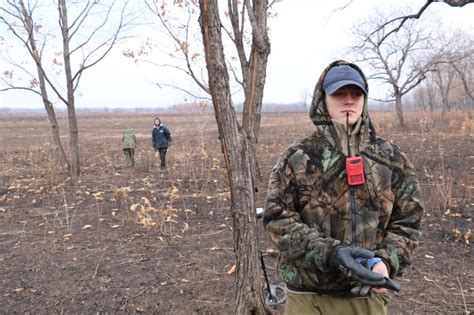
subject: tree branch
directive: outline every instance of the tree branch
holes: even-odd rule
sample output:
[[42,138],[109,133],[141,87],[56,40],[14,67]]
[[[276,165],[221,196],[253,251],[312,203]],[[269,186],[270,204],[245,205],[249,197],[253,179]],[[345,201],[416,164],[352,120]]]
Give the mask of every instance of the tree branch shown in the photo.
[[[200,81],[195,74],[193,69],[191,65],[188,48],[188,42],[183,44],[172,31],[160,12],[160,10],[157,6],[157,2],[153,2],[153,7],[148,0],[144,2],[148,8],[153,14],[157,16],[160,22],[165,29],[168,35],[175,43],[182,55],[183,55],[186,62],[186,66],[189,72],[190,76],[197,85],[204,91],[208,94],[210,94],[210,91],[207,85]],[[188,26],[191,16],[188,8]]]

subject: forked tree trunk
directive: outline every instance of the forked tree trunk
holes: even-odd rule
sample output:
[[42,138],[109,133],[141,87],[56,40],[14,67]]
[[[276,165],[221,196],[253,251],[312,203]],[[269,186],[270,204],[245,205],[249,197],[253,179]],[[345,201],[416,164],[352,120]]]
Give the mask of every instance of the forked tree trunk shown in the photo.
[[[235,314],[265,314],[269,312],[265,307],[263,291],[264,285],[257,241],[256,226],[254,180],[255,171],[254,167],[256,135],[255,130],[251,127],[252,123],[248,122],[244,128],[239,128],[234,108],[232,104],[229,81],[221,35],[221,24],[217,0],[200,0],[200,21],[204,44],[209,83],[215,114],[221,137],[221,142],[230,185],[231,199],[231,208],[233,220],[234,246],[236,258],[236,276],[235,283],[236,291]],[[254,117],[255,113],[249,112],[251,116],[259,121],[259,117]],[[263,85],[256,84],[257,87],[263,89]],[[258,93],[253,95],[258,97]]]
[[43,71],[41,56],[36,44],[33,22],[30,17],[23,1],[19,1],[19,5],[21,9],[23,20],[25,24],[25,28],[28,33],[28,42],[31,48],[31,53],[36,65],[39,86],[41,95],[48,117],[57,154],[63,171],[69,172],[69,162],[66,156],[64,148],[61,141],[58,124],[54,109],[49,99],[46,87],[46,82],[45,75]]

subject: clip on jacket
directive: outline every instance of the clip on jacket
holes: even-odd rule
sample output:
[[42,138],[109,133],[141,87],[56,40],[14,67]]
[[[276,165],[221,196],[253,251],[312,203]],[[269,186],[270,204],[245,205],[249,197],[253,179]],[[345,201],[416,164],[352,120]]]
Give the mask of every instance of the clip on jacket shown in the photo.
[[285,287],[277,285],[270,285],[269,283],[262,252],[260,250],[260,255],[262,267],[267,288],[268,294],[265,299],[265,304],[270,306],[274,306],[282,304],[286,302],[287,298],[287,291]]
[[[266,298],[265,301],[266,305],[273,306],[279,305],[285,303],[287,299],[287,291],[285,287],[271,284],[270,287],[269,293]],[[278,296],[282,296],[279,300]]]

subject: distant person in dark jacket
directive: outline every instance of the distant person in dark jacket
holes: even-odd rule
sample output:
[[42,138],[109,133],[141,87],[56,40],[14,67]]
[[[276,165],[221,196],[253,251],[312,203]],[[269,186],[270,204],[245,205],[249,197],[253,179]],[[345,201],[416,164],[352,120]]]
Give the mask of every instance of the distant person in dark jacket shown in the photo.
[[132,167],[135,165],[134,154],[134,150],[136,146],[137,142],[136,136],[135,135],[131,129],[126,129],[124,132],[122,139],[122,149],[125,155],[126,159],[126,166],[128,167]]
[[160,161],[160,169],[164,170],[166,166],[166,155],[168,147],[171,145],[172,141],[171,134],[169,130],[163,124],[159,118],[154,118],[154,126],[152,132],[152,144],[155,151],[159,151]]

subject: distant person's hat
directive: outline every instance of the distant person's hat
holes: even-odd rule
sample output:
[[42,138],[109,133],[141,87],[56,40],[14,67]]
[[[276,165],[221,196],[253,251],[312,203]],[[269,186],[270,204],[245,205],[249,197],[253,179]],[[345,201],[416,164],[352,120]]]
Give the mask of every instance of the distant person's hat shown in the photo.
[[327,95],[331,95],[340,88],[347,85],[355,85],[359,87],[367,94],[366,84],[361,74],[354,68],[348,65],[339,65],[331,68],[326,74],[323,81],[323,89]]

